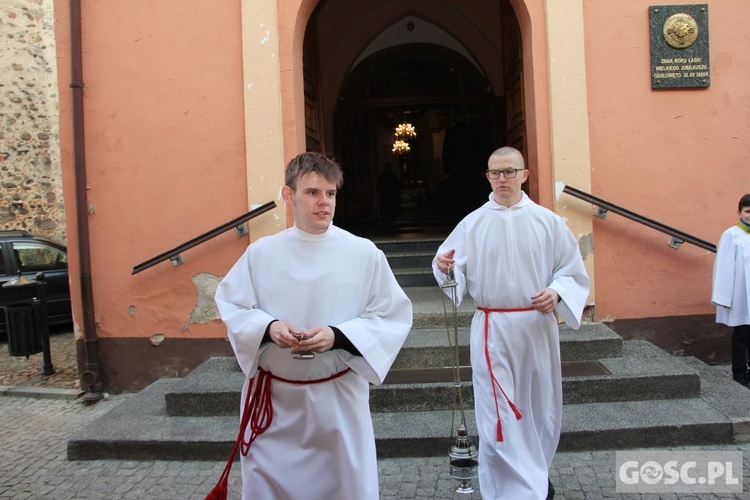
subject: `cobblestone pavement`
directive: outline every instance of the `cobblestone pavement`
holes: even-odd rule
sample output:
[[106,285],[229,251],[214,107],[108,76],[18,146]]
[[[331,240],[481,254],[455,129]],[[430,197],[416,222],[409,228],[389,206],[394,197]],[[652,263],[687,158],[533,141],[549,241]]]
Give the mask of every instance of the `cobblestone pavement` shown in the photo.
[[[0,499],[175,499],[203,499],[215,483],[224,467],[224,462],[129,461],[114,460],[92,461],[68,461],[66,457],[66,441],[73,433],[129,398],[129,394],[111,395],[93,405],[85,405],[80,398],[50,399],[43,397],[46,387],[53,396],[55,390],[76,387],[75,356],[72,334],[62,332],[52,336],[52,362],[59,375],[56,379],[41,376],[41,355],[9,360],[5,344],[0,344],[0,383],[32,387],[41,392],[36,397],[16,396],[0,396]],[[557,453],[550,475],[559,500],[615,498],[634,499],[678,499],[750,498],[750,461],[745,457],[743,471],[744,493],[735,495],[617,494],[615,490],[615,451]],[[479,492],[463,495],[453,493],[456,483],[449,475],[447,451],[445,457],[389,459],[379,460],[380,493],[383,500],[454,498],[470,500],[482,498]],[[742,451],[746,457],[750,456],[750,444],[688,448],[715,451]],[[229,481],[229,498],[239,498],[240,485],[239,472],[236,463]]]
[[[27,499],[201,499],[213,486],[225,465],[221,462],[129,461],[114,460],[92,461],[67,461],[66,456],[66,441],[71,434],[127,399],[130,395],[113,395],[93,405],[86,405],[79,399],[44,399],[25,397],[0,397],[0,498]],[[615,451],[596,451],[592,452],[558,453],[550,475],[561,499],[640,498],[748,498],[747,487],[750,476],[746,459],[743,474],[746,494],[742,495],[616,495],[613,473],[615,458]],[[379,466],[382,499],[417,499],[453,498],[480,499],[478,491],[471,495],[453,494],[455,483],[449,475],[447,456],[421,459],[406,458],[381,460]],[[235,464],[230,477],[230,498],[239,498],[239,472]],[[748,456],[750,444],[701,448],[712,450],[741,450]]]
[[43,354],[39,353],[28,357],[18,356],[10,356],[8,350],[7,337],[5,333],[0,334],[0,386],[19,386],[42,387],[65,389],[78,389],[80,386],[77,369],[76,344],[73,334],[69,326],[51,327],[50,338],[50,357],[55,374],[46,376],[42,374]]

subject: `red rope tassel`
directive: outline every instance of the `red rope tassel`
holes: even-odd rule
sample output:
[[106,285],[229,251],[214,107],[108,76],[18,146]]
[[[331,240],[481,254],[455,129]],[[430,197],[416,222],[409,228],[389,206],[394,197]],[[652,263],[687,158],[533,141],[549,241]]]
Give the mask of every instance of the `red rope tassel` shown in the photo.
[[221,478],[218,482],[205,498],[205,500],[227,500],[228,488],[227,482],[228,480],[228,474],[226,477],[222,474]]
[[516,417],[517,420],[520,420],[522,417],[520,410],[515,406],[516,405],[509,400],[508,401],[509,405],[514,413]]

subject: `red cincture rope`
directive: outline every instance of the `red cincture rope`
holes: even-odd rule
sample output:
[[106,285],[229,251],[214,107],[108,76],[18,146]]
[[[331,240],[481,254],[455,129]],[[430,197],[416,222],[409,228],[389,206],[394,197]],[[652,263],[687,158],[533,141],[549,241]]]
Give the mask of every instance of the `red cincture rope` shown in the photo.
[[[309,380],[292,380],[279,377],[259,367],[255,381],[255,388],[253,392],[253,396],[246,399],[241,426],[241,446],[240,450],[243,456],[246,456],[253,441],[270,426],[273,416],[273,405],[271,395],[271,380],[275,379],[285,383],[300,385],[318,384],[339,378],[349,372],[352,368],[347,368],[328,377]],[[246,441],[244,435],[248,424],[250,424],[250,434]]]
[[[270,426],[273,416],[273,410],[272,401],[270,395],[271,381],[273,377],[271,373],[259,368],[258,373],[254,380],[254,390],[252,386],[248,387],[248,396],[246,397],[240,427],[240,451],[243,456],[247,456],[250,446],[254,440]],[[245,440],[245,431],[250,424],[250,436]]]
[[492,367],[488,344],[489,326],[489,318],[491,312],[514,312],[533,311],[533,307],[509,308],[495,308],[477,307],[478,310],[483,311],[485,315],[484,330],[484,342],[485,357],[492,384],[493,394],[496,408],[497,420],[497,441],[502,443],[503,439],[502,427],[498,402],[497,389],[499,389],[518,420],[522,419],[522,414],[510,399],[502,388],[495,376]]
[[[258,373],[254,380],[255,387],[249,387],[246,396],[238,436],[228,461],[217,483],[207,496],[205,500],[226,500],[228,491],[228,479],[238,446],[243,456],[247,456],[251,444],[259,435],[266,431],[272,422],[273,414],[273,407],[271,395],[271,380],[275,379],[285,383],[300,385],[316,384],[336,379],[351,371],[351,368],[347,368],[328,377],[309,380],[291,380],[280,377],[258,367]],[[250,434],[246,441],[245,435],[248,425],[250,425]]]

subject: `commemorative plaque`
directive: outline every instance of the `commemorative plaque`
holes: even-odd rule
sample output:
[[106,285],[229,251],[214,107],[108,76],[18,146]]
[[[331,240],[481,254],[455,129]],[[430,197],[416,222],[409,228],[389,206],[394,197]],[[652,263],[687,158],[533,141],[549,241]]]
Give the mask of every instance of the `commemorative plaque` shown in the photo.
[[704,88],[710,86],[709,36],[708,21],[708,4],[695,4],[693,5],[670,5],[649,7],[651,59],[651,73],[652,89],[678,88]]

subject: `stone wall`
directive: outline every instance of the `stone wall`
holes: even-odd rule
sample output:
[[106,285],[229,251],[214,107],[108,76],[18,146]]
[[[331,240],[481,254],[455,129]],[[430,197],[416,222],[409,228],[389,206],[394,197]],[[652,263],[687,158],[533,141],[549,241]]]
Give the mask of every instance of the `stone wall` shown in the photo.
[[53,0],[3,0],[0,4],[0,229],[23,229],[65,241],[66,231],[62,189],[58,118],[58,96],[53,5]]

